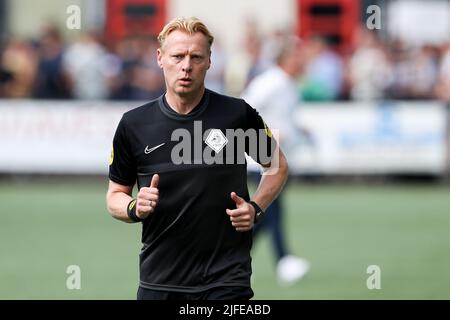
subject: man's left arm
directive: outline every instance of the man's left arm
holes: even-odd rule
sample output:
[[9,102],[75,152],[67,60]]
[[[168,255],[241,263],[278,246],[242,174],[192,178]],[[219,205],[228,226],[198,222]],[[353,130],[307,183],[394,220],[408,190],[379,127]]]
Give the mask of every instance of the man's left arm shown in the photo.
[[286,158],[268,125],[264,121],[255,109],[246,104],[246,124],[244,128],[258,131],[257,135],[256,148],[251,148],[249,143],[246,147],[246,153],[265,168],[264,173],[257,189],[251,200],[248,202],[232,191],[230,195],[236,206],[236,209],[227,209],[226,211],[229,216],[233,226],[238,231],[248,231],[252,229],[255,222],[258,222],[262,217],[263,213],[280,193],[288,177],[288,166]]
[[[283,152],[279,148],[279,165],[275,173],[271,174],[263,174],[257,189],[252,198],[251,201],[254,201],[262,210],[266,210],[270,205],[276,198],[282,190],[287,180],[288,176],[288,165],[287,160]],[[262,165],[265,169],[270,170],[270,164],[266,165]]]
[[[278,167],[275,173],[267,174],[263,174],[263,175],[256,191],[251,199],[262,211],[266,210],[273,201],[279,194],[283,188],[288,176],[288,164],[286,158],[280,148],[279,150],[279,160]],[[238,231],[242,232],[251,230],[256,222],[255,218],[258,213],[254,205],[240,197],[233,191],[230,196],[236,205],[236,209],[227,209],[226,211],[230,218],[233,227]],[[271,163],[262,166],[269,170]]]

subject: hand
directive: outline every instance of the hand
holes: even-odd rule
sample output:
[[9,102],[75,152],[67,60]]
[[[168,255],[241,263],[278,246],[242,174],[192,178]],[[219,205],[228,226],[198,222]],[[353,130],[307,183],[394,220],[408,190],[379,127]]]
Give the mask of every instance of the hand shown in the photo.
[[150,183],[150,187],[144,187],[140,188],[137,196],[136,209],[136,215],[141,219],[147,218],[150,213],[154,212],[156,206],[157,206],[159,198],[159,189],[158,191],[159,176],[158,174],[154,174]]
[[232,192],[231,195],[232,200],[236,203],[236,209],[230,210],[232,209],[226,209],[226,213],[230,216],[230,221],[232,222],[232,226],[235,227],[236,231],[241,232],[248,231],[252,229],[254,224],[255,210],[253,206],[242,198],[238,196],[235,192]]

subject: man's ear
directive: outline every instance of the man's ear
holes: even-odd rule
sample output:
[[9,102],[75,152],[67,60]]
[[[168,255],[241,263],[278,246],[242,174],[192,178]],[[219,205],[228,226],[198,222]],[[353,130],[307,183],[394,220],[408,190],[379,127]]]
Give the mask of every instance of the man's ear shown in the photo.
[[157,50],[157,61],[160,68],[162,69],[163,66],[162,61],[162,50],[163,49],[159,48]]
[[209,70],[211,66],[211,52],[209,55],[209,59],[208,57],[209,61],[207,70]]

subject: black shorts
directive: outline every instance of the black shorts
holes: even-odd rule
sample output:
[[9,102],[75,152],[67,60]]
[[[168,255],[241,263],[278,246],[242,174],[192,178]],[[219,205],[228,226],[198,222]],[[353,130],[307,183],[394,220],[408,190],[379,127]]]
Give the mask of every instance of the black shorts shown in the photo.
[[137,300],[248,300],[252,298],[254,294],[252,289],[249,287],[238,287],[226,286],[224,287],[217,287],[209,289],[209,290],[196,293],[187,293],[168,291],[151,290],[139,287],[137,294]]

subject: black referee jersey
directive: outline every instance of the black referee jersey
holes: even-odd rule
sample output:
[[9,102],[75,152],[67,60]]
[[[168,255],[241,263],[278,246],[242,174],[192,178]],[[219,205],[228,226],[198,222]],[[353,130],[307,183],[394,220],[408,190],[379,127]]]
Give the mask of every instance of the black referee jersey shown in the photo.
[[[238,150],[238,144],[226,139],[227,130],[244,130],[253,129],[266,133],[258,139],[255,160],[265,163],[259,158],[261,146],[268,149],[266,153],[270,159],[276,143],[271,133],[258,113],[243,100],[221,95],[207,89],[201,101],[188,115],[180,115],[170,108],[163,96],[124,114],[114,136],[112,157],[109,169],[109,179],[122,185],[132,186],[137,182],[138,188],[149,186],[153,174],[159,174],[159,202],[154,211],[142,223],[142,249],[140,255],[140,287],[155,290],[186,292],[199,292],[220,286],[241,286],[250,287],[252,232],[236,232],[225,210],[237,208],[229,195],[233,191],[248,201],[247,176],[246,163],[242,159],[243,150]],[[246,152],[255,147],[247,139]],[[223,157],[222,161],[211,162],[214,157]]]

